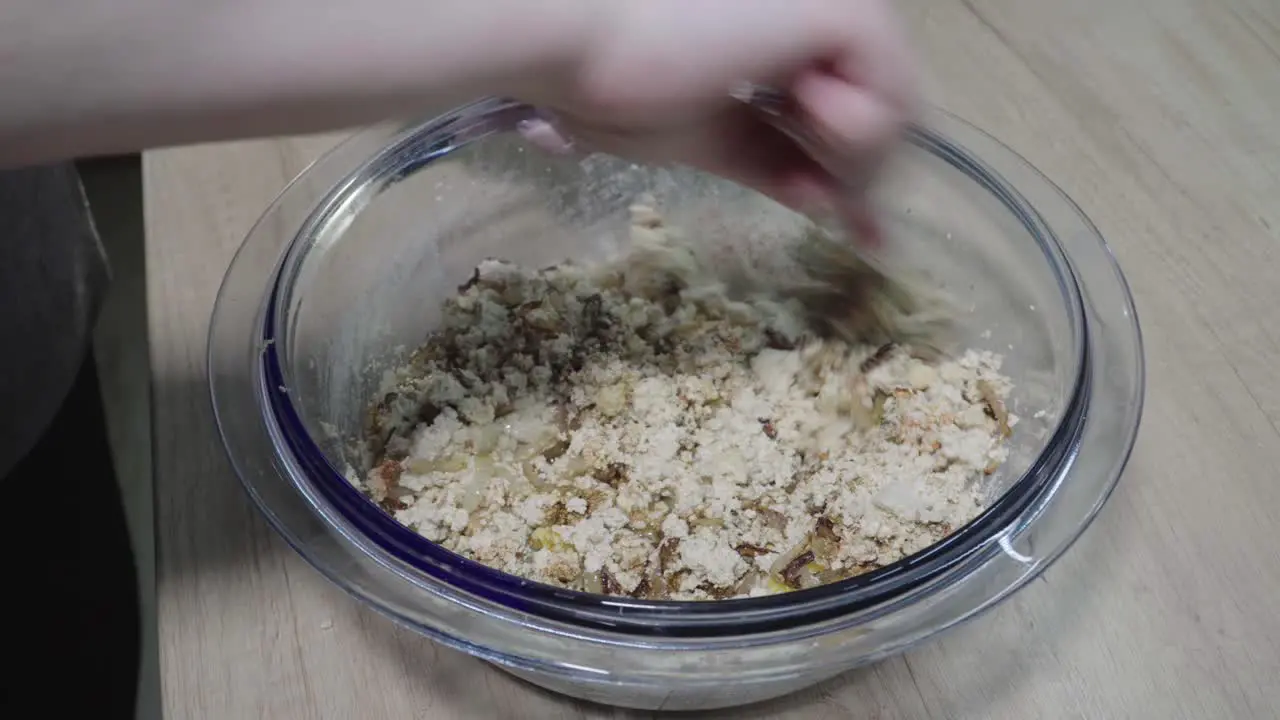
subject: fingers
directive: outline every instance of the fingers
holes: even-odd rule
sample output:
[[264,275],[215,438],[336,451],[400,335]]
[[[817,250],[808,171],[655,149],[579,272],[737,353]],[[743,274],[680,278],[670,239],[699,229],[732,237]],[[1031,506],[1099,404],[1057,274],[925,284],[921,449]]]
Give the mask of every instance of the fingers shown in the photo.
[[822,141],[822,151],[831,153],[826,160],[848,191],[857,194],[869,187],[885,156],[898,138],[903,124],[903,115],[883,97],[828,73],[810,72],[797,81],[793,91],[805,122]]
[[[803,212],[840,215],[857,238],[874,243],[879,235],[864,194],[914,108],[914,74],[908,48],[887,0],[793,0],[783,3],[707,0],[688,7],[687,0],[649,0],[613,6],[604,43],[593,45],[578,94],[566,107],[559,107],[555,128],[536,122],[520,129],[537,146],[555,152],[601,150],[643,162],[681,162],[733,179]],[[728,96],[733,84],[745,80],[770,83],[790,90],[804,119],[832,153],[822,152],[820,160],[836,177],[784,136]]]
[[881,244],[882,234],[876,213],[872,211],[867,192],[888,155],[916,110],[916,80],[908,45],[889,4],[873,0],[862,4],[860,22],[851,25],[842,54],[824,67],[802,73],[793,83],[792,93],[812,130],[839,156],[838,172],[841,186],[835,196],[835,210],[857,241],[873,248]]
[[800,212],[829,214],[837,209],[838,182],[789,138],[743,106],[734,104],[702,121],[665,130],[627,131],[578,120],[562,114],[554,126],[541,122],[522,123],[519,129],[523,137],[541,149],[555,153],[574,151],[581,153],[600,151],[643,162],[663,163],[677,162],[727,178],[763,193]]
[[847,26],[848,33],[841,51],[829,64],[830,73],[880,98],[903,119],[915,114],[917,100],[917,74],[912,53],[904,30],[892,5],[884,0],[867,0],[858,4],[859,21]]
[[792,92],[813,129],[838,151],[871,173],[914,113],[916,104],[916,78],[909,47],[891,4],[878,0],[867,0],[857,3],[858,21],[849,23],[841,52],[829,62],[800,74],[793,83]]
[[554,154],[600,150],[639,160],[648,159],[662,161],[672,158],[751,188],[801,213],[816,217],[838,217],[854,241],[866,247],[875,248],[881,244],[881,234],[877,218],[862,195],[849,196],[846,182],[834,178],[786,136],[741,108],[718,121],[702,127],[694,133],[685,129],[659,137],[649,134],[614,133],[569,121],[558,126],[541,119],[522,122],[518,128],[521,135],[539,149]]
[[855,154],[879,149],[895,140],[905,119],[901,110],[883,96],[833,75],[819,72],[809,72],[797,80],[792,91],[810,126],[837,150],[845,149]]

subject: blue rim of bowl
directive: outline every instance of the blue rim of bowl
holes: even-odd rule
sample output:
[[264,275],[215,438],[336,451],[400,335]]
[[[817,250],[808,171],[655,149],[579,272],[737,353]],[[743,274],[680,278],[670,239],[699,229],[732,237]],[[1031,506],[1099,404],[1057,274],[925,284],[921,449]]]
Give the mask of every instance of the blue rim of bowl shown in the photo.
[[1024,197],[991,169],[955,143],[928,128],[911,128],[908,141],[942,160],[995,196],[1019,221],[1054,263],[1078,340],[1077,377],[1058,426],[1021,479],[977,517],[941,541],[885,567],[832,584],[772,596],[714,601],[643,600],[593,594],[547,585],[498,571],[432,543],[395,519],[353,486],[311,437],[288,392],[279,341],[285,321],[282,311],[292,276],[282,270],[298,245],[312,237],[308,230],[349,202],[360,180],[374,176],[390,162],[401,165],[385,182],[394,183],[496,128],[462,137],[448,134],[426,145],[421,139],[448,130],[455,117],[408,132],[336,186],[284,252],[262,318],[257,368],[265,406],[279,426],[281,439],[316,491],[365,537],[415,571],[492,603],[542,618],[634,636],[689,637],[709,638],[783,631],[874,608],[932,583],[991,547],[993,540],[1052,490],[1064,464],[1072,457],[1082,434],[1092,382],[1088,321],[1075,275],[1052,230]]

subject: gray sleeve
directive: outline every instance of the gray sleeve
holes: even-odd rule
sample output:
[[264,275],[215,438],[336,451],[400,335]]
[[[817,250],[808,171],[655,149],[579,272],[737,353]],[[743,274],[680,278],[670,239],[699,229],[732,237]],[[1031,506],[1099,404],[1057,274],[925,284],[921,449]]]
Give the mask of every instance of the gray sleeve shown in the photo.
[[91,219],[81,184],[72,164],[0,172],[0,478],[33,446],[53,417],[74,380],[87,351],[96,314],[109,278],[105,258]]

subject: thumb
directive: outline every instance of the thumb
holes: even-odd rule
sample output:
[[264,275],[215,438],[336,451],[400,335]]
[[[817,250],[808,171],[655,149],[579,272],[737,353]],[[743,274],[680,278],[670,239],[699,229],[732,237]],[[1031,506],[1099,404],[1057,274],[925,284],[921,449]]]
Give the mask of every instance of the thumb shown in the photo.
[[795,82],[793,94],[805,121],[832,151],[839,166],[835,169],[843,182],[859,191],[867,186],[901,131],[903,119],[895,104],[869,90],[827,73],[809,71]]

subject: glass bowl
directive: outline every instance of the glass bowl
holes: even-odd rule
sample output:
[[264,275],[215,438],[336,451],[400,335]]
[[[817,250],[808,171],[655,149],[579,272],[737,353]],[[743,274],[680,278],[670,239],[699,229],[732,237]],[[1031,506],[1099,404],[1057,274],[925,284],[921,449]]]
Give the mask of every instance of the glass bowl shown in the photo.
[[353,446],[387,369],[404,359],[441,322],[440,306],[481,260],[495,256],[538,267],[570,258],[584,263],[625,251],[628,206],[642,193],[653,195],[669,220],[716,251],[766,262],[769,241],[803,221],[789,210],[732,183],[687,169],[642,167],[609,156],[553,157],[527,146],[515,129],[537,111],[517,103],[490,98],[420,124],[371,128],[344,142],[295,179],[252,230],[227,273],[212,318],[209,353],[211,394],[224,444],[245,488],[271,525],[313,566],[353,596],[409,627],[555,691],[608,704],[649,709],[702,709],[744,704],[782,695],[902,650],[997,603],[1041,572],[1083,531],[1115,485],[1135,439],[1143,398],[1143,358],[1137,319],[1125,281],[1098,232],[1065,195],[1010,150],[962,121],[937,111],[913,131],[881,194],[893,249],[962,304],[956,344],[1001,352],[1015,388],[1008,404],[1024,420],[1015,427],[1009,461],[989,479],[990,508],[938,544],[879,570],[831,585],[762,598],[695,603],[606,597],[551,587],[497,572],[438,547],[397,523],[343,478],[363,461]]

